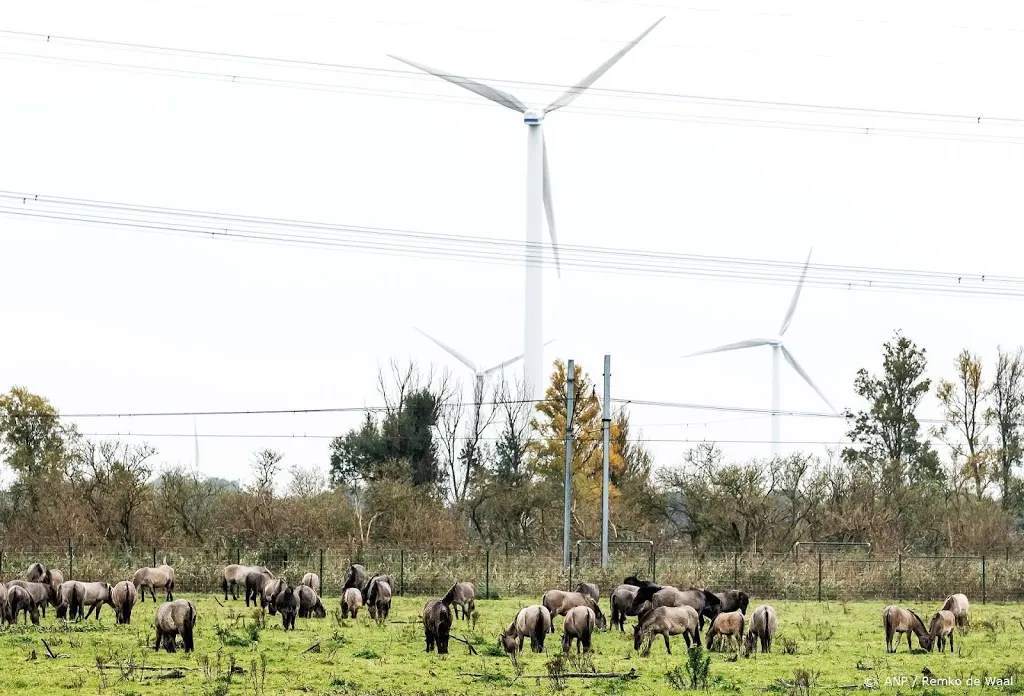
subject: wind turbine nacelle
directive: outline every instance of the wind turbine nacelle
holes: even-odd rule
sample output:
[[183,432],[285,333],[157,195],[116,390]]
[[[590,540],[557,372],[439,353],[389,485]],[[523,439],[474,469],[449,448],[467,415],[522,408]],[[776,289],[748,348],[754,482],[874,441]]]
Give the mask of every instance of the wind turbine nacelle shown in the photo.
[[524,122],[528,125],[538,125],[542,123],[545,114],[542,111],[530,109],[524,113]]

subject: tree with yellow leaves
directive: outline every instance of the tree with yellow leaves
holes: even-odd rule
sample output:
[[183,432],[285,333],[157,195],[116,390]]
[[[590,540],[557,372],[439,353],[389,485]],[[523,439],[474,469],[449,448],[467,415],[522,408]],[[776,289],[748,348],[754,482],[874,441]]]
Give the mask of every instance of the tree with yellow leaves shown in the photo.
[[[572,420],[574,438],[572,457],[572,516],[576,534],[584,538],[595,538],[600,532],[602,474],[602,404],[591,378],[576,363],[574,381],[574,404]],[[561,491],[564,484],[567,377],[567,365],[558,359],[555,364],[544,400],[537,404],[531,425],[538,438],[529,444],[529,459],[532,474]],[[619,489],[613,483],[625,473],[625,463],[621,449],[621,419],[613,419],[610,425],[611,449],[609,459],[610,478],[609,493],[610,506],[614,506],[619,497]]]

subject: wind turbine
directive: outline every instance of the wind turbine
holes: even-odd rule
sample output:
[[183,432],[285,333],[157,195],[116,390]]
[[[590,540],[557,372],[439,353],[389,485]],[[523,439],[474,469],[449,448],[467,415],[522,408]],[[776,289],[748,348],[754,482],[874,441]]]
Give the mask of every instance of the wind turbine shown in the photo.
[[542,304],[542,215],[546,214],[558,276],[560,271],[553,211],[550,178],[542,126],[546,115],[569,104],[587,89],[662,21],[663,17],[543,109],[530,108],[513,95],[477,81],[438,70],[420,63],[389,54],[393,58],[417,69],[455,84],[505,107],[524,114],[524,121],[527,126],[527,195],[526,218],[524,346],[527,398],[537,399],[542,386],[543,309]]
[[776,338],[753,338],[689,354],[685,357],[716,353],[766,345],[772,346],[772,361],[771,452],[773,457],[779,455],[780,374],[780,354],[790,365],[830,408],[834,413],[838,413],[824,394],[814,383],[784,344],[782,338],[791,323],[809,264],[811,252],[809,253],[796,288],[778,334]]
[[[418,328],[414,327],[416,331],[434,343],[473,371],[475,380],[474,387],[474,417],[474,427],[479,429],[481,407],[483,400],[485,381],[490,374],[501,370],[517,362],[523,358],[522,354],[506,360],[492,367],[482,370],[478,369],[476,365],[461,353]],[[550,340],[543,345],[549,345],[555,341]]]

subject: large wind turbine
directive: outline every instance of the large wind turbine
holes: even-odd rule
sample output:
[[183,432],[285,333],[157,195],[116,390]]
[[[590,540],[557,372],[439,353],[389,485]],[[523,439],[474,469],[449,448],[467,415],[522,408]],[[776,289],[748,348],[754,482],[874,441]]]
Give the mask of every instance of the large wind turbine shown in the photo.
[[[515,356],[487,369],[481,370],[470,360],[464,355],[418,328],[414,327],[416,331],[438,346],[473,371],[475,380],[474,389],[474,417],[474,427],[479,428],[481,408],[484,396],[484,388],[487,377],[493,373],[501,370],[517,362],[523,358],[522,354]],[[543,345],[548,345],[555,341],[551,340]]]
[[579,82],[543,109],[530,108],[513,95],[471,79],[444,72],[398,56],[390,56],[417,69],[453,83],[505,107],[524,114],[524,121],[527,126],[527,192],[526,221],[524,351],[527,398],[537,399],[543,385],[542,330],[543,311],[542,302],[542,217],[545,212],[557,270],[560,278],[560,270],[551,194],[551,186],[542,124],[546,115],[569,104],[587,89],[662,21],[662,17],[636,38],[628,43]]
[[799,280],[778,334],[776,338],[753,338],[689,354],[685,357],[722,352],[766,345],[772,346],[772,381],[771,434],[772,456],[779,455],[780,433],[779,415],[780,407],[780,354],[803,379],[817,393],[834,413],[836,410],[783,343],[782,338],[791,323],[809,264],[811,253],[809,253]]

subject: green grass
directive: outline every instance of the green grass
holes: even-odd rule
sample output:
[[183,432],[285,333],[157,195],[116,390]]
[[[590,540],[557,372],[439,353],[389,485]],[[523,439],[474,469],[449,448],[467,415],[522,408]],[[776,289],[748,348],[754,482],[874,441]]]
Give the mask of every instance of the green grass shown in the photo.
[[[510,621],[519,607],[537,600],[525,598],[477,602],[480,618],[475,632],[460,620],[452,633],[471,641],[479,654],[471,657],[466,646],[452,640],[448,657],[427,654],[418,615],[426,598],[395,598],[390,624],[380,629],[366,617],[340,622],[333,616],[338,598],[324,599],[330,613],[326,619],[298,619],[296,632],[283,633],[279,617],[266,616],[266,626],[259,626],[258,613],[233,600],[221,608],[212,596],[190,596],[200,613],[194,654],[152,652],[154,604],[137,604],[131,626],[116,626],[107,607],[101,625],[91,620],[66,628],[58,625],[51,609],[40,627],[0,628],[0,692],[28,696],[60,694],[166,695],[427,693],[468,694],[643,694],[676,693],[688,690],[687,655],[681,638],[673,638],[673,655],[667,656],[660,638],[647,659],[632,652],[632,618],[625,634],[602,632],[594,638],[595,654],[587,660],[559,659],[561,619],[556,620],[557,633],[548,637],[546,655],[534,655],[527,647],[519,662],[523,676],[518,677],[511,661],[494,650],[497,632]],[[939,688],[939,693],[963,693],[970,678],[1014,676],[1014,685],[1004,692],[1024,691],[1024,630],[1018,620],[1024,613],[1019,605],[973,605],[971,633],[957,640],[957,654],[920,653],[914,638],[915,653],[907,654],[905,638],[896,655],[886,655],[880,618],[884,602],[828,603],[774,601],[781,627],[772,654],[734,660],[726,653],[712,654],[708,686],[712,693],[803,694],[839,687],[876,682],[882,691],[910,693],[919,690],[923,667],[939,678],[962,679],[962,688]],[[566,671],[635,672],[641,677],[634,681],[613,680],[551,679],[548,672],[560,662]],[[131,661],[142,667],[182,667],[176,678],[159,678],[167,672],[129,669]],[[938,603],[905,602],[927,620],[938,607]],[[66,657],[48,660],[41,639]],[[907,684],[886,686],[886,679],[905,677]],[[784,642],[795,648],[796,654],[783,653]],[[460,675],[466,671],[484,676],[474,678]],[[319,650],[303,652],[319,642]]]

